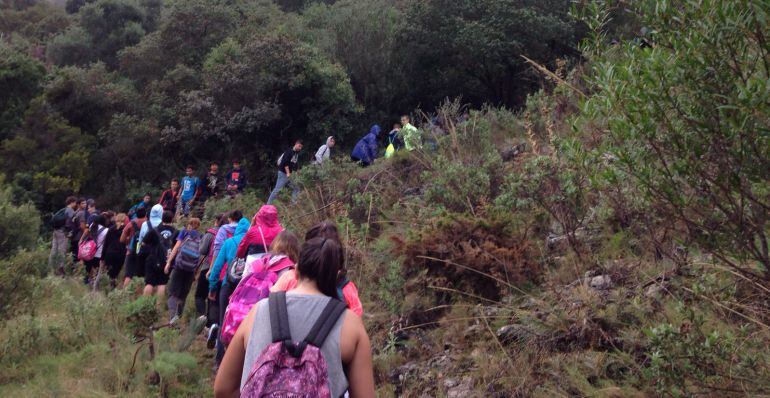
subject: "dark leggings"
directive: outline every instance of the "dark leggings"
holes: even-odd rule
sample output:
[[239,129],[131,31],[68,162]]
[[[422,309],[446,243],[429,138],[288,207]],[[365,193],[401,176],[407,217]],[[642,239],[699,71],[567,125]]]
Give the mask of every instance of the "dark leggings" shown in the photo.
[[207,318],[206,326],[210,326],[218,321],[219,317],[219,308],[218,303],[208,300],[209,286],[208,280],[205,276],[207,270],[201,270],[198,279],[194,296],[195,300],[196,311],[198,316],[206,316]]
[[219,316],[220,334],[217,339],[217,351],[215,359],[216,364],[217,368],[220,364],[224,356],[225,350],[224,344],[221,341],[221,336],[222,326],[227,306],[229,303],[229,299],[236,287],[229,284],[221,286],[219,294]]

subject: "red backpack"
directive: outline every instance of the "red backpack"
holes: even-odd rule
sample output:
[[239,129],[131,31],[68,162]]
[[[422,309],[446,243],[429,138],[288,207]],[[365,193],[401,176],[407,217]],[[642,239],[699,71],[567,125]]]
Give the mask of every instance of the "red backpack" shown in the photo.
[[267,346],[254,363],[241,391],[241,397],[307,397],[330,398],[331,394],[329,386],[328,367],[320,348],[346,308],[345,304],[335,298],[330,300],[304,340],[297,342],[292,341],[285,292],[271,293],[268,300],[272,338],[273,343]]

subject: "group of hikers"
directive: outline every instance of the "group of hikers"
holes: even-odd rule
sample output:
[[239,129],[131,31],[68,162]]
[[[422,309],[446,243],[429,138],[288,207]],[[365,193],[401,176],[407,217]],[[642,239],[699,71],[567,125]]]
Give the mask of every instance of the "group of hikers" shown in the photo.
[[[211,228],[203,229],[199,217],[187,217],[181,230],[175,227],[176,214],[161,203],[152,205],[148,213],[146,206],[138,206],[130,213],[97,212],[93,201],[71,198],[67,199],[62,223],[55,215],[52,261],[57,261],[53,251],[70,247],[74,241],[73,255],[85,268],[85,282],[96,286],[102,272],[107,272],[113,288],[117,288],[117,279],[124,265],[124,289],[135,279],[144,279],[143,295],[167,296],[168,324],[174,327],[181,318],[187,298],[193,287],[197,327],[204,326],[208,348],[216,350],[214,369],[216,373],[215,390],[217,396],[262,396],[270,392],[283,391],[296,393],[326,391],[333,396],[374,396],[371,346],[361,318],[363,311],[356,285],[346,277],[344,247],[335,224],[323,221],[305,232],[302,244],[297,234],[282,227],[276,206],[264,204],[250,220],[237,209],[217,216]],[[70,241],[72,233],[82,230],[79,239]],[[276,363],[288,364],[277,368]]]
[[[262,396],[269,392],[298,393],[305,391],[323,391],[333,396],[374,396],[370,342],[361,320],[363,312],[356,285],[347,278],[343,245],[336,226],[329,222],[320,223],[306,232],[302,244],[296,234],[282,227],[274,202],[284,187],[292,189],[292,202],[296,201],[299,189],[292,179],[303,147],[302,140],[298,140],[277,159],[277,181],[264,206],[249,220],[238,209],[218,215],[209,229],[201,227],[202,208],[209,198],[239,195],[246,186],[246,177],[239,160],[233,161],[231,171],[220,177],[218,163],[211,163],[205,175],[197,177],[193,166],[188,166],[182,179],[173,179],[154,205],[149,193],[124,213],[98,210],[94,199],[68,197],[65,206],[52,217],[53,237],[50,264],[58,273],[65,274],[66,255],[72,255],[72,264],[82,264],[85,282],[95,290],[105,272],[112,288],[127,288],[136,278],[143,281],[143,295],[167,297],[168,325],[175,326],[182,316],[188,296],[194,287],[195,321],[204,328],[208,347],[216,350],[214,369],[216,373],[215,389],[217,396]],[[403,116],[388,134],[387,158],[399,149],[414,150],[422,144],[419,130],[411,124],[408,116]],[[353,148],[350,159],[364,166],[371,165],[379,155],[380,125],[375,125]],[[322,164],[330,159],[336,140],[331,135],[315,153],[313,164]],[[290,373],[275,363],[289,363]],[[176,221],[185,225],[178,231]]]

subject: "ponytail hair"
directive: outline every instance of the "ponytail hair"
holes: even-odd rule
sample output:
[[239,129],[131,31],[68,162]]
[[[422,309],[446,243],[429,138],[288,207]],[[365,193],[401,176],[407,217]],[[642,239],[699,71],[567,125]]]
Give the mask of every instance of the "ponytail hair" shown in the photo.
[[320,291],[325,295],[334,298],[338,298],[337,289],[338,276],[343,267],[343,263],[344,255],[342,247],[337,240],[319,237],[305,242],[301,249],[299,261],[297,267],[298,275],[298,279],[306,279],[315,281]]
[[90,226],[89,227],[89,234],[92,240],[93,239],[97,239],[99,230],[99,226],[104,227],[106,223],[106,218],[102,215],[99,215],[95,216]]

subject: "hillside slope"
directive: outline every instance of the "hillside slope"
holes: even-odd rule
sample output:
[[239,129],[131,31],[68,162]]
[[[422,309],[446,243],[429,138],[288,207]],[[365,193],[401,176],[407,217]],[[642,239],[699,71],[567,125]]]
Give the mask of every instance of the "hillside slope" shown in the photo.
[[[400,152],[365,169],[339,158],[321,167],[305,167],[298,174],[302,192],[298,205],[277,204],[285,227],[302,232],[318,221],[335,220],[344,238],[350,279],[357,282],[364,308],[364,321],[373,341],[378,396],[431,397],[648,397],[713,397],[770,396],[770,267],[767,242],[770,196],[770,141],[767,134],[770,117],[770,65],[763,19],[770,11],[766,3],[713,1],[710,7],[648,7],[642,11],[654,33],[649,41],[605,45],[601,18],[586,21],[595,38],[585,49],[586,62],[570,71],[535,67],[549,79],[544,90],[531,96],[520,113],[491,107],[476,111],[460,124],[460,101],[448,101],[435,112],[445,129],[424,131],[425,144],[422,150]],[[211,396],[211,354],[195,335],[190,304],[181,329],[151,329],[160,322],[162,303],[136,296],[132,290],[89,292],[74,278],[50,277],[45,267],[46,247],[20,252],[0,261],[0,313],[6,321],[0,328],[0,396]],[[219,212],[235,208],[252,215],[265,198],[260,193],[250,192],[234,200],[211,201],[206,210],[205,225]]]

